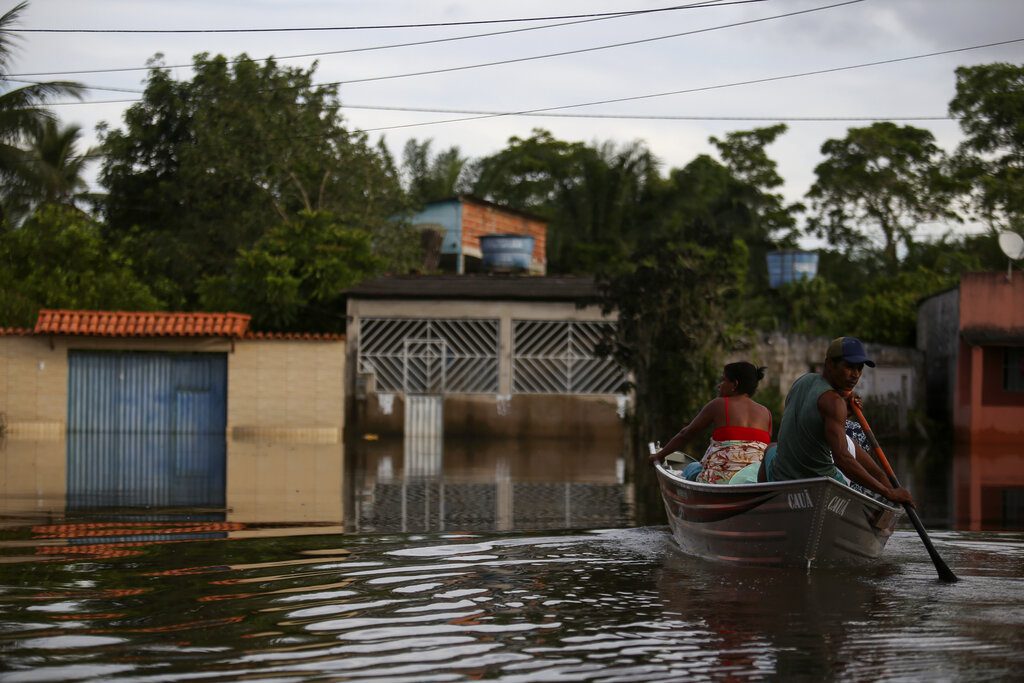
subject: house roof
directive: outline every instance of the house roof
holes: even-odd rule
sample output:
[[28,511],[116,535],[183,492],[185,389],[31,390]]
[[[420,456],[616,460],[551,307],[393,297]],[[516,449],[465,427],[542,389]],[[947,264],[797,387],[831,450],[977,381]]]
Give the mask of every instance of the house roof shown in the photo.
[[593,278],[568,276],[550,277],[498,274],[478,274],[456,275],[446,274],[442,275],[415,275],[387,276],[366,281],[346,292],[348,297],[360,299],[442,299],[536,301],[565,301],[595,303],[599,297],[599,292]]
[[510,214],[520,216],[527,219],[547,224],[549,222],[547,218],[533,213],[493,202],[471,194],[462,194],[427,202],[427,206],[438,204],[455,202],[472,203],[482,206],[484,206]]
[[218,337],[241,338],[247,332],[250,319],[249,315],[237,313],[180,313],[158,312],[58,310],[44,310],[40,311],[34,331],[37,334],[53,334],[114,337]]

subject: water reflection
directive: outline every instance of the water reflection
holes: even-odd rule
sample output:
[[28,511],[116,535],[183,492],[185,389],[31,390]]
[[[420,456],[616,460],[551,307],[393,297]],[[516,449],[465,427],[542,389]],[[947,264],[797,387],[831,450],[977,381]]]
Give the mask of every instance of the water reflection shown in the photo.
[[156,433],[72,432],[67,435],[67,506],[69,510],[109,507],[223,507],[225,502],[225,476],[226,442],[223,434],[192,433]]
[[624,482],[624,460],[618,444],[586,444],[565,440],[470,440],[446,439],[442,445],[439,439],[399,438],[360,442],[351,446],[353,490],[352,528],[359,532],[536,529],[624,526],[631,522],[632,498]]
[[976,531],[994,529],[1024,529],[1024,457],[1020,444],[958,444],[954,452],[952,485],[954,514],[957,527]]
[[150,512],[152,521],[167,521],[161,514],[205,515],[201,519],[252,525],[344,525],[351,531],[508,530],[624,526],[632,523],[632,494],[624,482],[624,461],[620,445],[562,440],[467,440],[432,438],[395,438],[349,444],[347,464],[344,444],[232,439],[206,434],[158,434],[70,433],[65,439],[4,441],[0,456],[4,474],[0,511],[15,514],[68,514],[78,512],[115,514],[122,509]]
[[473,680],[492,677],[510,681],[739,679],[820,680],[1015,680],[1024,672],[1024,633],[1017,627],[1024,604],[1024,535],[951,532],[936,533],[936,542],[964,579],[956,584],[937,584],[931,565],[913,532],[896,532],[885,561],[869,569],[812,573],[722,566],[680,555],[664,528],[588,532],[379,534],[371,536],[328,534],[306,537],[148,545],[129,558],[109,556],[54,563],[0,564],[0,648],[4,656],[4,680],[119,679],[138,681],[215,680]]

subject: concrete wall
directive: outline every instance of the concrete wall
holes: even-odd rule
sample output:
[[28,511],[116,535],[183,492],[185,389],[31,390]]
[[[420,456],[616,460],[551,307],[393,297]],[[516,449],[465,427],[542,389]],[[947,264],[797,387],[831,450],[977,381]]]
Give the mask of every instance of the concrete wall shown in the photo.
[[444,434],[513,437],[526,434],[539,437],[597,439],[623,439],[625,432],[625,421],[621,416],[621,397],[610,395],[591,395],[581,396],[512,394],[511,366],[512,346],[512,322],[517,319],[571,321],[614,321],[616,317],[603,315],[596,306],[580,308],[570,302],[460,301],[411,301],[360,299],[350,298],[348,305],[346,402],[349,424],[361,433],[402,434],[404,421],[404,405],[401,395],[386,395],[383,404],[370,378],[357,377],[360,321],[368,317],[449,319],[499,319],[499,388],[497,394],[452,394],[444,397]]
[[952,421],[956,381],[956,371],[958,352],[959,311],[960,295],[958,288],[930,297],[922,302],[918,309],[917,322],[917,348],[925,355],[925,384],[927,397],[926,402],[928,413],[932,418],[947,421]]
[[[478,436],[508,438],[523,436],[554,439],[567,438],[589,442],[601,440],[621,441],[625,435],[625,420],[620,416],[616,397],[590,395],[586,396],[516,394],[507,399],[500,399],[494,395],[450,394],[443,398],[443,427],[445,436]],[[358,431],[357,436],[368,434],[400,435],[404,432],[405,404],[402,394],[386,395],[386,402],[380,395],[371,392],[363,398],[353,401],[350,426]]]
[[958,440],[973,443],[1019,443],[1024,437],[1024,393],[1003,390],[1003,376],[1006,346],[1024,347],[1024,273],[1016,272],[1008,278],[1005,273],[971,273],[963,276],[960,287],[960,326],[961,361],[958,365],[959,399],[954,405]]
[[220,352],[228,354],[228,433],[235,438],[280,438],[311,442],[340,443],[343,428],[345,341],[275,340],[241,340],[180,338],[154,339],[65,337],[32,336],[0,336],[0,413],[4,413],[8,437],[63,438],[68,410],[68,350],[191,352]]
[[231,352],[230,341],[221,339],[130,339],[75,337],[30,336],[0,336],[0,412],[5,415],[8,438],[52,438],[63,439],[66,426],[68,403],[68,350],[195,352]]
[[228,433],[235,439],[269,439],[313,443],[340,443],[344,425],[344,387],[345,341],[273,340],[247,340],[236,341],[234,352],[228,356]]
[[[800,335],[789,335],[776,332],[760,336],[749,350],[732,352],[728,355],[727,362],[745,360],[767,367],[764,384],[777,387],[784,397],[794,381],[805,373],[820,370],[831,338]],[[868,353],[876,363],[876,368],[866,368],[857,389],[857,393],[865,397],[881,398],[893,394],[905,394],[910,404],[918,405],[923,398],[923,353],[911,348],[865,343]]]
[[[911,434],[914,427],[910,419],[911,411],[922,409],[924,404],[924,355],[916,349],[866,343],[867,352],[876,363],[876,368],[866,368],[856,391],[866,402],[866,412],[876,432]],[[805,373],[820,370],[831,338],[800,335],[788,335],[775,332],[760,336],[749,349],[728,354],[726,362],[745,360],[768,368],[762,386],[775,386],[784,398],[793,382]],[[869,413],[867,406],[871,406],[874,417]]]
[[227,471],[225,499],[228,510],[227,520],[248,523],[342,523],[344,515],[343,492],[344,475],[343,470],[344,456],[342,443],[301,443],[294,441],[254,441],[233,439],[227,443]]

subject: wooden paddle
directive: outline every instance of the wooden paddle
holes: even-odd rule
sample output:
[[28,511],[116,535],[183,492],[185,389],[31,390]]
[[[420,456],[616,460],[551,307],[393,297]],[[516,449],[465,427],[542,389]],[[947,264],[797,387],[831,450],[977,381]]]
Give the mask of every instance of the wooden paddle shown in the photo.
[[[957,582],[958,578],[949,568],[940,556],[931,541],[916,511],[910,504],[904,503],[903,507],[918,533],[937,570],[940,580],[947,582]],[[892,486],[899,488],[900,484],[892,468],[873,433],[863,413],[851,394],[848,398],[848,403],[866,435],[876,458],[889,478]]]

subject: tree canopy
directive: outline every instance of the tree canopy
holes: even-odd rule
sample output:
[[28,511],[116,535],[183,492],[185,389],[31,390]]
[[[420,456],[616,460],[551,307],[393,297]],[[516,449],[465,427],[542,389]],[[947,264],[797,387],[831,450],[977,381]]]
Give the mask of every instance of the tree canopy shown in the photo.
[[973,186],[977,194],[978,213],[995,228],[1024,231],[1024,65],[997,63],[956,69],[956,95],[949,105],[950,114],[958,116],[966,138],[960,147],[958,160],[961,173]]
[[227,274],[240,251],[251,248],[271,226],[295,216],[301,211],[328,211],[356,217],[379,231],[374,237],[399,265],[412,255],[394,235],[405,230],[406,200],[391,159],[381,147],[371,146],[364,135],[352,133],[343,128],[335,87],[314,85],[313,69],[285,68],[273,62],[235,61],[203,54],[196,56],[192,80],[174,81],[168,69],[152,68],[142,100],[127,110],[124,129],[106,129],[102,139],[105,155],[100,178],[107,192],[103,207],[109,237],[133,255],[147,280],[157,283],[162,295],[176,306],[195,306],[199,300],[197,286],[204,278]]
[[900,248],[909,249],[914,240],[913,231],[924,221],[954,218],[957,214],[950,208],[957,189],[947,173],[945,156],[929,131],[909,126],[900,126],[891,122],[879,122],[864,128],[851,128],[843,139],[830,139],[820,148],[826,159],[814,169],[817,177],[808,194],[811,201],[810,231],[846,249],[880,251],[887,267],[897,268],[900,257]]

